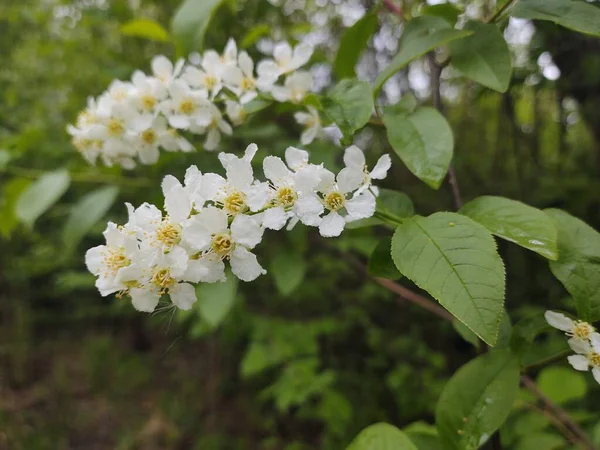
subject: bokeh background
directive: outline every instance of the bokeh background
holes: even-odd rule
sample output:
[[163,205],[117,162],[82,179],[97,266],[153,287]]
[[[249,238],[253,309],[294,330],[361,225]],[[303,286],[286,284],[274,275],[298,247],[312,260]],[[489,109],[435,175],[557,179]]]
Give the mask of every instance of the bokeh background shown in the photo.
[[[379,420],[409,428],[426,440],[436,401],[448,377],[478,351],[450,325],[391,295],[360,270],[354,262],[366,259],[384,230],[356,229],[326,243],[313,231],[299,227],[291,233],[268,234],[258,252],[270,274],[249,285],[232,285],[228,291],[200,288],[198,306],[185,315],[166,308],[151,315],[137,313],[126,300],[100,297],[83,263],[85,249],[101,243],[106,220],[126,221],[125,203],[160,202],[160,178],[169,173],[180,177],[192,163],[207,171],[217,168],[216,154],[201,151],[189,154],[163,154],[158,165],[130,170],[88,166],[71,145],[65,128],[85,105],[87,96],[100,94],[114,78],[128,79],[135,69],[148,70],[153,55],[176,56],[174,45],[124,34],[123,25],[134,19],[149,18],[167,27],[180,0],[1,0],[0,5],[0,449],[267,449],[342,449],[361,428]],[[442,94],[446,113],[455,131],[457,174],[465,200],[484,194],[504,195],[540,207],[561,207],[597,228],[600,224],[600,41],[553,26],[512,19],[502,25],[517,67],[510,90],[503,95],[473,85],[449,70],[443,72]],[[227,0],[207,27],[206,47],[221,50],[230,36],[256,57],[269,52],[277,40],[309,40],[316,48],[312,68],[317,90],[332,84],[331,64],[342,33],[374,5],[372,1],[284,0]],[[539,256],[502,242],[499,249],[507,265],[507,301],[512,321],[550,307],[569,309],[570,299]],[[566,362],[535,374],[542,390],[569,411],[600,445],[600,387],[590,378],[566,368]],[[253,118],[220,146],[222,150],[242,151],[249,142],[256,142],[264,154],[281,154],[288,145],[298,145],[299,131],[289,112],[272,107]],[[526,395],[520,396],[520,407],[501,431],[506,449],[546,450],[570,448],[545,415]],[[14,211],[20,195],[39,176],[64,167],[72,180],[65,194],[30,227],[20,222]],[[383,185],[407,193],[420,215],[454,207],[448,185],[435,192],[421,183],[394,157],[393,169]],[[358,67],[359,77],[371,81],[395,53],[402,26],[398,18],[381,11],[380,27]],[[380,102],[392,103],[410,92],[429,104],[430,90],[427,65],[416,61],[387,84]],[[382,152],[392,152],[380,130],[366,129],[356,139],[374,160]],[[341,151],[332,139],[315,142],[309,148],[315,160],[340,165]],[[494,0],[452,1],[470,17],[487,17],[494,6]],[[559,335],[546,335],[537,344],[530,361],[557,352],[566,345]],[[73,227],[82,213],[100,216],[91,228],[74,236]],[[115,199],[100,205],[93,195],[110,189]],[[405,11],[417,13],[425,1],[405,0]]]

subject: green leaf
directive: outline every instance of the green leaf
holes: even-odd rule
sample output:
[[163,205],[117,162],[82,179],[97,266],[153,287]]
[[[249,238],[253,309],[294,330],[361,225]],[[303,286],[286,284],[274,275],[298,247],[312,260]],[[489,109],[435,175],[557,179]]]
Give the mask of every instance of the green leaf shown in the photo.
[[397,269],[391,257],[391,249],[392,237],[384,237],[378,243],[370,257],[368,263],[368,273],[372,276],[386,278],[394,280],[402,277],[402,275]]
[[383,120],[386,127],[388,139],[393,149],[412,173],[434,189],[438,189],[446,175],[453,154],[454,142],[452,131],[444,116],[434,109],[429,107],[423,107],[409,114],[399,112],[398,109],[384,108]]
[[537,385],[541,392],[545,394],[549,399],[558,404],[564,404],[570,401],[584,398],[587,392],[587,383],[584,375],[574,370],[570,367],[548,367],[541,371],[536,381]]
[[149,19],[135,19],[125,23],[121,28],[122,35],[133,36],[161,42],[165,42],[171,40],[168,31],[158,23]]
[[369,83],[355,79],[346,79],[341,81],[328,92],[327,96],[322,99],[322,103],[324,111],[327,115],[340,129],[344,136],[344,143],[351,143],[353,134],[365,125],[371,117],[374,106],[373,99],[370,94],[370,88]]
[[550,21],[569,29],[583,33],[600,36],[600,8],[582,1],[566,0],[520,0],[510,12],[510,16],[528,19]]
[[587,224],[565,212],[557,209],[544,210],[552,219],[558,231],[558,248],[559,260],[550,262],[550,268],[555,277],[560,280],[570,294],[575,299],[578,315],[582,320],[594,321],[600,318],[600,260],[600,234]]
[[384,188],[380,188],[378,197],[377,198],[377,209],[381,210],[400,218],[406,218],[414,216],[414,206],[412,201],[409,196],[402,192]]
[[542,314],[534,314],[523,318],[514,325],[510,338],[510,349],[516,354],[521,355],[525,354],[538,335],[550,327],[549,326]]
[[362,430],[345,450],[418,450],[406,435],[406,434],[390,424],[382,423],[377,423]]
[[378,19],[376,11],[366,14],[352,26],[346,30],[341,39],[339,48],[334,63],[334,72],[338,79],[349,78],[355,77],[355,67],[361,54],[367,47],[368,41],[377,29],[378,25]]
[[552,221],[540,210],[520,202],[502,197],[488,196],[481,196],[463,206],[459,212],[467,216],[486,227],[497,236],[533,251],[549,259],[554,260],[558,259],[557,238],[557,231]]
[[445,450],[439,438],[437,430],[435,426],[422,422],[415,422],[403,428],[403,430],[411,441],[417,448],[419,450]]
[[198,51],[202,49],[204,37],[209,23],[218,8],[225,0],[185,0],[176,11],[171,22],[171,31],[185,55],[193,51]]
[[448,43],[451,54],[451,65],[466,77],[482,85],[500,92],[504,92],[508,89],[512,73],[512,65],[510,51],[506,42],[501,32],[495,24],[484,24],[477,22],[468,22],[466,29],[474,31],[472,35],[460,40]]
[[457,320],[452,320],[452,324],[454,328],[457,332],[465,341],[471,343],[477,350],[480,346],[480,341],[477,335],[467,327],[461,322]]
[[6,150],[2,149],[0,149],[0,170],[2,170],[6,168],[9,162],[12,158],[12,157],[11,153]]
[[392,257],[399,271],[433,296],[452,314],[474,332],[485,342],[493,346],[496,342],[503,312],[505,281],[503,263],[496,250],[496,245],[492,236],[485,228],[468,218],[454,213],[440,212],[427,217],[413,217],[397,228],[392,240]]
[[244,36],[241,41],[240,48],[248,48],[254,44],[262,37],[270,35],[272,31],[272,27],[267,24],[259,24],[252,27]]
[[0,206],[0,234],[5,238],[9,238],[12,233],[19,223],[18,219],[15,212],[16,205],[19,198],[23,191],[31,184],[30,180],[23,178],[13,178],[8,181],[2,183],[1,189]]
[[565,448],[566,442],[564,438],[557,434],[545,432],[541,432],[539,433],[531,433],[521,439],[515,448],[515,450],[559,450]]
[[273,259],[270,268],[270,272],[273,276],[277,288],[280,293],[285,296],[289,295],[299,287],[303,280],[306,272],[306,263],[305,259],[299,252],[289,249],[281,249]]
[[454,5],[450,3],[444,3],[440,4],[430,5],[425,5],[422,7],[421,12],[423,15],[427,15],[440,17],[447,21],[451,26],[455,25],[462,11]]
[[476,450],[504,423],[510,412],[518,391],[520,378],[518,361],[507,351],[495,351],[476,358],[459,369],[447,383],[441,395],[436,408],[436,422],[441,439],[445,444],[447,449],[458,450]]
[[32,227],[36,220],[58,201],[66,191],[70,184],[70,177],[68,172],[64,168],[48,173],[42,176],[32,184],[22,193],[17,201],[15,212],[17,217],[28,226]]
[[107,186],[93,191],[84,196],[76,203],[72,206],[70,215],[63,229],[62,239],[67,249],[74,249],[85,235],[108,211],[115,201],[119,191],[117,187]]
[[198,299],[198,306],[200,314],[204,321],[213,329],[217,328],[226,317],[232,308],[236,298],[238,284],[236,276],[228,274],[226,281],[214,283],[201,283],[196,288],[196,292]]
[[421,16],[413,19],[406,23],[404,31],[399,42],[399,51],[386,68],[380,73],[375,81],[374,90],[375,98],[387,80],[413,60],[442,45],[454,40],[463,38],[472,34],[472,32],[467,30],[460,30],[452,29],[449,23],[445,20],[439,17],[431,16]]

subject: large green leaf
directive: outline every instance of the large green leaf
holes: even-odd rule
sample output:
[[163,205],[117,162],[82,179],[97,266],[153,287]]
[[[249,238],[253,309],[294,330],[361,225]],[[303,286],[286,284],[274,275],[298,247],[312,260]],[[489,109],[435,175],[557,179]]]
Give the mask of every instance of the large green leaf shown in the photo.
[[347,448],[346,450],[418,450],[406,435],[406,434],[390,424],[382,423],[377,423],[366,428],[360,432]]
[[115,201],[118,194],[118,187],[108,186],[90,192],[73,205],[71,212],[64,227],[62,236],[63,242],[68,249],[74,249],[85,235],[108,211]]
[[575,300],[579,317],[585,320],[595,320],[600,319],[600,234],[587,224],[565,212],[557,209],[544,210],[553,220],[558,232],[558,248],[559,260],[550,262],[550,268],[553,274],[558,278]]
[[572,0],[520,0],[511,11],[510,14],[515,17],[550,21],[570,29],[583,33],[600,36],[600,8],[584,1]]
[[397,228],[392,241],[392,257],[399,271],[433,296],[450,312],[489,345],[495,345],[498,335],[499,327],[503,314],[505,280],[503,263],[496,250],[496,245],[493,237],[485,228],[468,218],[454,213],[440,212],[427,217],[413,217]]
[[490,196],[481,196],[461,207],[460,213],[465,215],[478,222],[490,230],[495,235],[533,251],[549,259],[554,260],[558,259],[557,238],[557,231],[552,221],[543,211],[517,201],[502,197]]
[[446,174],[453,155],[454,141],[452,131],[446,119],[435,109],[428,107],[420,108],[411,113],[400,112],[397,107],[384,108],[383,120],[386,127],[388,139],[393,149],[412,173],[431,187],[435,189],[439,188]]
[[197,286],[196,291],[198,299],[198,306],[200,314],[204,321],[212,328],[217,328],[226,317],[232,308],[236,298],[238,285],[237,278],[229,273],[225,282],[211,283],[202,283]]
[[401,278],[402,274],[397,269],[391,257],[391,237],[382,237],[368,260],[368,273],[372,276],[386,278],[395,280]]
[[169,41],[170,39],[169,33],[158,23],[152,20],[146,19],[134,19],[122,25],[121,32],[125,35],[130,36],[134,36],[161,42]]
[[292,293],[301,284],[306,272],[306,263],[305,259],[299,252],[288,249],[281,249],[273,259],[269,271],[273,276],[277,288],[282,295],[286,296]]
[[476,450],[504,423],[509,414],[519,388],[520,370],[518,360],[505,350],[492,352],[474,359],[459,369],[447,383],[441,395],[436,408],[436,422],[441,439],[448,450]]
[[475,33],[463,39],[450,42],[449,47],[451,54],[451,65],[465,76],[480,84],[497,91],[504,92],[508,89],[512,73],[512,67],[510,51],[502,34],[495,24],[484,24],[477,22],[469,22],[465,28]]
[[389,64],[378,76],[375,81],[374,90],[374,97],[378,94],[387,80],[413,60],[442,45],[454,40],[463,38],[472,34],[472,31],[452,29],[449,23],[441,17],[429,16],[421,16],[413,19],[406,23],[404,31],[399,42],[399,51]]
[[15,212],[17,217],[28,226],[32,227],[36,220],[58,201],[68,188],[70,184],[70,177],[68,172],[64,169],[61,169],[45,174],[33,183],[22,193],[17,201]]
[[217,9],[225,0],[185,0],[180,6],[173,17],[171,24],[171,31],[178,44],[186,55],[191,52],[200,50],[202,47],[205,33],[209,23]]
[[546,367],[541,371],[536,380],[538,388],[552,401],[559,404],[564,404],[570,401],[583,399],[587,392],[587,383],[584,375],[575,371],[570,367]]
[[365,15],[352,26],[346,30],[341,39],[339,48],[334,63],[334,73],[339,79],[346,78],[351,78],[355,76],[355,67],[362,52],[366,49],[368,41],[378,27],[378,19],[376,10]]
[[322,104],[325,112],[334,123],[339,127],[343,134],[345,143],[351,143],[353,134],[367,123],[371,117],[374,106],[373,99],[370,94],[370,88],[369,83],[355,79],[345,79],[340,82],[328,92],[327,96],[322,99]]

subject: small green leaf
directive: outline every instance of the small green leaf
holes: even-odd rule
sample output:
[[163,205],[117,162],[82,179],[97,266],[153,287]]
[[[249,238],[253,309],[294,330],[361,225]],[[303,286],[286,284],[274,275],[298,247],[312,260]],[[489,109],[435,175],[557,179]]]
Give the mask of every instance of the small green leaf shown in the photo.
[[399,271],[417,285],[431,294],[445,308],[489,345],[494,345],[498,337],[500,323],[504,312],[503,308],[505,283],[503,263],[496,250],[496,245],[492,236],[485,228],[468,218],[454,213],[440,212],[427,217],[416,216],[407,220],[397,228],[392,240],[392,257]]
[[0,170],[2,170],[6,168],[9,162],[12,158],[12,156],[9,151],[2,149],[0,149]]
[[28,226],[32,227],[36,220],[58,201],[66,191],[70,184],[70,177],[68,172],[64,169],[60,169],[55,171],[47,173],[33,183],[22,193],[17,201],[15,212],[17,217]]
[[378,25],[378,19],[376,11],[367,14],[360,19],[352,26],[346,30],[341,39],[339,48],[334,63],[334,72],[338,79],[349,78],[355,77],[355,67],[362,52],[366,49],[368,41],[377,29]]
[[122,34],[129,36],[133,36],[161,42],[165,42],[171,40],[168,31],[158,23],[149,19],[134,19],[122,25],[121,30]]
[[262,37],[270,35],[272,31],[272,27],[267,24],[259,24],[252,27],[244,36],[241,41],[240,48],[247,48],[253,45]]
[[13,178],[8,181],[2,183],[0,200],[0,234],[5,238],[9,238],[12,233],[19,224],[19,221],[16,215],[15,210],[17,202],[21,194],[31,184],[30,180],[23,178]]
[[345,450],[418,450],[406,435],[406,434],[390,424],[384,423],[377,423],[362,430]]
[[600,318],[600,259],[600,234],[587,224],[565,212],[557,209],[548,209],[544,211],[552,218],[558,231],[558,261],[550,261],[550,268],[555,277],[562,283],[575,300],[579,318],[590,321],[594,321]]
[[392,237],[383,237],[378,243],[370,257],[368,263],[368,273],[372,276],[391,279],[393,280],[401,278],[402,274],[398,271],[391,257],[391,247]]
[[280,293],[285,296],[289,295],[300,286],[304,278],[306,271],[306,263],[305,259],[299,252],[288,249],[283,249],[273,258],[269,272],[272,274],[277,288]]
[[196,288],[196,292],[198,299],[198,306],[200,314],[204,321],[213,329],[217,328],[226,317],[232,308],[236,298],[238,285],[237,278],[229,273],[225,282],[209,283],[201,283]]
[[355,79],[344,79],[328,92],[327,96],[322,99],[322,103],[324,111],[331,120],[339,127],[343,134],[345,143],[351,143],[354,133],[365,125],[371,117],[374,106],[373,99],[370,94],[370,88],[369,83]]
[[558,404],[564,404],[570,401],[584,398],[587,392],[587,386],[585,376],[569,367],[563,367],[556,366],[544,368],[537,378],[537,385],[541,392],[545,394],[549,399]]
[[422,7],[421,12],[423,15],[427,15],[440,17],[447,21],[452,27],[457,23],[458,17],[463,12],[454,5],[450,3],[441,3],[443,4],[425,5]]
[[173,17],[171,24],[171,31],[185,55],[193,51],[201,51],[203,44],[204,36],[209,23],[219,6],[224,3],[224,0],[185,0],[178,8]]
[[106,214],[117,198],[118,192],[118,187],[108,186],[93,191],[84,196],[76,203],[72,206],[70,215],[63,229],[62,239],[67,249],[73,249],[81,240],[90,229]]
[[380,73],[375,81],[374,90],[375,98],[387,80],[413,60],[442,45],[454,40],[463,38],[472,34],[472,32],[467,30],[460,30],[452,29],[449,23],[445,20],[439,17],[431,16],[419,16],[407,22],[403,33],[399,42],[399,51],[386,68]]
[[521,355],[525,354],[538,335],[550,327],[542,314],[534,314],[523,318],[514,325],[510,338],[510,349],[516,354]]
[[412,173],[434,189],[438,189],[446,175],[453,154],[454,142],[452,130],[443,115],[433,108],[423,107],[409,114],[404,113],[392,108],[385,108],[383,118],[390,144],[396,153]]
[[583,33],[600,36],[600,8],[590,3],[584,1],[564,0],[520,0],[510,12],[510,16],[528,19],[550,21],[569,29]]
[[544,212],[535,208],[520,202],[502,197],[488,196],[483,196],[475,199],[462,207],[460,212],[486,227],[495,235],[533,251],[549,259],[554,260],[558,259],[557,240],[557,229]]
[[449,450],[475,450],[485,443],[496,430],[504,423],[510,412],[518,391],[520,378],[518,361],[507,350],[492,352],[476,358],[459,369],[447,383],[441,395],[436,408],[436,422],[441,439]]
[[415,422],[403,428],[403,430],[411,441],[417,448],[419,450],[445,450],[439,438],[437,430],[435,426],[422,422]]
[[401,218],[406,218],[414,216],[414,206],[412,201],[409,196],[402,192],[383,188],[380,188],[378,197],[377,198],[377,208],[395,216]]
[[476,22],[468,22],[466,29],[474,31],[472,35],[460,40],[450,42],[449,47],[451,54],[451,65],[465,76],[482,85],[500,92],[505,92],[508,88],[512,73],[512,65],[510,51],[502,34],[495,24],[484,24]]

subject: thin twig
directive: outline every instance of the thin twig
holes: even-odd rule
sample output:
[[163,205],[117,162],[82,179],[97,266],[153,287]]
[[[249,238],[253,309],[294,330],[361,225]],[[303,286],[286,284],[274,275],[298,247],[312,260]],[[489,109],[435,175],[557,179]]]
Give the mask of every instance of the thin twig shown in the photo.
[[587,450],[597,450],[596,446],[591,442],[584,432],[568,415],[564,410],[554,403],[539,390],[533,380],[526,375],[521,376],[521,382],[526,389],[527,389],[537,397],[543,405],[546,410],[550,412],[556,417],[571,431],[576,435],[580,444]]
[[572,353],[572,350],[568,349],[570,350],[565,350],[553,355],[535,362],[524,367],[522,372],[529,372],[540,368],[552,363],[563,359]]
[[487,23],[493,23],[499,20],[501,16],[510,6],[514,4],[517,0],[507,0],[492,16],[485,21]]
[[404,17],[403,9],[398,6],[394,4],[392,0],[384,0],[383,3],[390,11],[396,15],[401,19],[405,18]]

